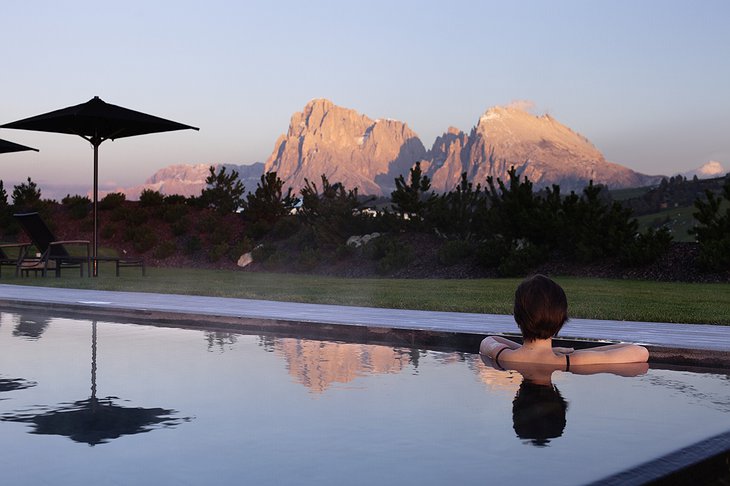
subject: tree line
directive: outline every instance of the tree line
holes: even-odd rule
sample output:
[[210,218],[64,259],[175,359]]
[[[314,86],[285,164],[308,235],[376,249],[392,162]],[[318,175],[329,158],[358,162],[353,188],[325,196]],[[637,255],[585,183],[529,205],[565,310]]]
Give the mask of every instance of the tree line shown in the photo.
[[[667,228],[640,230],[631,209],[611,200],[605,187],[591,183],[580,193],[562,194],[557,184],[537,192],[527,177],[520,177],[513,166],[504,180],[488,177],[483,184],[470,182],[465,172],[453,190],[439,195],[432,190],[430,181],[417,162],[406,176],[398,176],[388,202],[373,210],[374,200],[322,175],[320,181],[307,181],[296,196],[273,171],[263,174],[255,189],[247,192],[237,171],[211,167],[202,193],[196,197],[166,196],[154,190],[143,190],[139,201],[141,207],[187,205],[211,210],[220,216],[235,213],[245,222],[242,234],[235,236],[238,250],[252,250],[255,260],[273,265],[315,266],[324,259],[347,257],[358,251],[360,256],[374,260],[382,273],[387,273],[419,256],[400,235],[411,233],[437,234],[440,238],[439,261],[446,266],[468,260],[505,276],[521,275],[542,263],[554,260],[585,263],[610,259],[626,266],[641,266],[657,260],[669,250],[672,238]],[[700,247],[699,264],[708,271],[722,271],[730,268],[730,178],[719,195],[709,190],[694,200],[696,224],[692,231]],[[0,180],[0,226],[12,225],[11,213],[21,208],[43,210],[44,201],[37,185],[30,178],[12,189],[12,205]],[[82,196],[68,196],[61,202],[81,218],[88,212],[90,200]],[[376,233],[381,235],[359,249],[345,244],[350,236]],[[110,193],[99,204],[118,205],[125,197],[120,193]],[[672,187],[674,180],[659,187]]]

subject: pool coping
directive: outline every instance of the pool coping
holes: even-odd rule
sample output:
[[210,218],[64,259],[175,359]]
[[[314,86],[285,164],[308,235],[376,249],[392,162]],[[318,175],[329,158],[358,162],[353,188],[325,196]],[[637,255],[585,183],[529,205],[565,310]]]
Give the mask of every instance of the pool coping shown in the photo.
[[[171,294],[72,289],[0,284],[0,307],[18,309],[41,310],[129,320],[168,326],[251,332],[275,333],[303,337],[321,337],[351,341],[461,350],[475,353],[482,338],[490,334],[518,337],[517,329],[510,315],[391,309]],[[642,344],[650,350],[650,362],[713,368],[730,368],[730,326],[579,319],[571,319],[563,328],[558,337],[562,345],[585,347],[598,343],[627,342]]]

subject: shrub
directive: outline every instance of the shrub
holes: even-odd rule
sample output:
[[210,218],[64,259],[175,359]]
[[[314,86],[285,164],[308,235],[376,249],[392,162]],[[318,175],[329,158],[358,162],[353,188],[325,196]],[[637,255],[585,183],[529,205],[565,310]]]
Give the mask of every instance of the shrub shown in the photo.
[[153,257],[160,260],[168,258],[173,255],[177,252],[177,246],[174,241],[167,240],[163,242],[154,249],[153,253]]
[[208,253],[208,257],[209,261],[214,262],[219,261],[222,257],[226,255],[230,248],[227,243],[219,243],[211,246]]
[[639,266],[649,264],[654,262],[667,253],[671,245],[672,237],[667,228],[663,228],[656,230],[649,228],[645,234],[637,233],[634,239],[622,249],[619,260],[623,265],[630,266]]
[[177,204],[169,205],[165,204],[165,206],[162,212],[162,219],[169,224],[173,224],[179,221],[187,215],[189,210],[188,207],[182,204]]
[[441,264],[448,266],[453,265],[462,261],[474,254],[474,245],[464,240],[451,240],[446,242],[438,249],[438,259]]
[[143,227],[139,227],[129,226],[125,228],[122,238],[125,241],[131,242],[135,250],[140,253],[143,253],[151,249],[157,243],[157,239],[155,235],[148,230],[150,229]]
[[252,250],[252,257],[254,262],[265,262],[271,258],[276,251],[276,247],[273,245],[265,244],[258,246]]
[[102,226],[101,225],[100,233],[100,237],[104,239],[109,239],[113,238],[116,233],[116,226],[115,226],[111,224],[106,224]]
[[388,274],[409,264],[414,258],[414,253],[412,247],[408,244],[404,243],[393,237],[387,236],[383,236],[372,240],[363,247],[365,255],[376,261],[376,273],[383,275]]
[[286,216],[276,222],[270,232],[270,237],[274,239],[285,239],[290,237],[297,233],[302,228],[301,221],[295,216]]
[[183,217],[171,225],[172,234],[176,236],[181,236],[187,234],[190,228],[190,223],[189,218]]
[[322,259],[321,253],[318,249],[312,248],[307,248],[301,252],[297,261],[299,268],[306,271],[311,270],[317,267],[320,263]]
[[172,194],[164,197],[164,204],[169,206],[180,205],[185,205],[188,200],[185,196],[177,194]]
[[513,247],[501,261],[497,266],[498,275],[502,277],[521,277],[527,275],[531,270],[544,261],[545,257],[544,251],[539,247],[526,242],[522,247]]
[[133,233],[132,244],[133,248],[139,253],[144,253],[150,250],[157,243],[157,239],[155,235],[144,228],[139,228]]
[[163,205],[164,201],[164,195],[158,191],[153,190],[149,189],[144,189],[141,193],[139,197],[139,202],[141,207],[158,207]]
[[131,226],[140,226],[145,224],[148,220],[148,213],[140,208],[125,207],[123,212],[123,216],[125,221]]
[[185,240],[183,250],[185,254],[190,255],[194,254],[198,252],[202,249],[202,243],[199,237],[195,236],[191,236]]
[[98,205],[98,209],[103,210],[113,210],[119,208],[126,200],[125,194],[116,192],[106,194],[99,202]]
[[85,196],[76,195],[72,196],[68,195],[62,199],[63,206],[67,208],[70,218],[78,220],[85,218],[89,214],[91,207],[91,200]]

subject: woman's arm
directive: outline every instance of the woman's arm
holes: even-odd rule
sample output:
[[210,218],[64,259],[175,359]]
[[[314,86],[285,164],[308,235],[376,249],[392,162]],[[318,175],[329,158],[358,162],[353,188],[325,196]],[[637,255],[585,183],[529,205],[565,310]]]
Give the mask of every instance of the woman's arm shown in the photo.
[[649,352],[645,347],[633,344],[623,343],[615,344],[577,350],[571,355],[571,364],[579,365],[621,363],[640,363],[647,362],[649,357]]
[[481,342],[480,349],[480,353],[489,357],[492,358],[502,349],[507,348],[512,350],[521,348],[521,344],[500,336],[488,336]]

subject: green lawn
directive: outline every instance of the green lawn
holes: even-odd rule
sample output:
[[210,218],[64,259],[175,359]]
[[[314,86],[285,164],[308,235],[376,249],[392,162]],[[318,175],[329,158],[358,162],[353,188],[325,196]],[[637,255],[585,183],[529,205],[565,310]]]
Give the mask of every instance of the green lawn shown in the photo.
[[[138,269],[122,269],[122,276],[116,279],[113,266],[101,265],[99,278],[79,278],[73,270],[61,278],[15,278],[4,271],[0,283],[90,289],[171,293],[379,307],[506,314],[511,312],[513,293],[520,279],[428,280],[382,279],[353,279],[287,274],[257,273],[192,269],[149,268],[145,278]],[[730,284],[696,284],[558,277],[557,281],[564,287],[568,296],[570,316],[575,317],[621,320],[721,324],[730,326]]]

